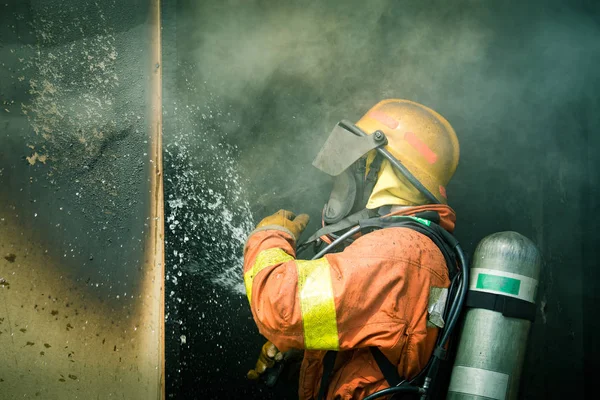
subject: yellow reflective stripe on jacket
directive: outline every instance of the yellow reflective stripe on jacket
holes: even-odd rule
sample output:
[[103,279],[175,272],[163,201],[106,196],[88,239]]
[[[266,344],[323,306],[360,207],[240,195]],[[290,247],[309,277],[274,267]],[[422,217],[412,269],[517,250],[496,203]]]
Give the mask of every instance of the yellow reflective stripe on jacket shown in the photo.
[[247,296],[250,303],[251,301],[251,296],[253,279],[259,272],[268,267],[271,266],[294,259],[293,257],[280,248],[271,248],[260,252],[256,258],[252,267],[244,274],[244,280]]
[[312,350],[339,350],[339,344],[336,312],[329,263],[326,258],[312,261],[297,261],[299,297],[304,329],[305,348]]

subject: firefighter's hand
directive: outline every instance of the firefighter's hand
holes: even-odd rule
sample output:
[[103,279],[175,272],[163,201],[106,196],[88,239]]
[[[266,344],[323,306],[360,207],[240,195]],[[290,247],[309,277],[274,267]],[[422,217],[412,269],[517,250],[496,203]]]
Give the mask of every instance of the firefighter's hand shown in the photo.
[[257,380],[268,368],[272,368],[275,364],[276,361],[281,361],[283,358],[283,353],[279,352],[275,345],[268,340],[263,346],[255,367],[254,369],[249,370],[247,374],[247,378],[253,380]]
[[295,240],[297,240],[306,227],[309,221],[309,216],[306,214],[301,214],[297,216],[292,211],[280,210],[274,214],[263,219],[257,226],[257,230],[273,229],[284,228],[280,230],[289,232],[293,236]]

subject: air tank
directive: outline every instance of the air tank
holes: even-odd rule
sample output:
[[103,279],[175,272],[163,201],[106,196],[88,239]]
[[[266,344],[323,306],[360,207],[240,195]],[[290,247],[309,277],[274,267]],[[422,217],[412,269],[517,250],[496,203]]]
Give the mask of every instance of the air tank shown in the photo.
[[469,294],[467,300],[468,306],[450,382],[447,399],[487,399],[501,400],[517,398],[520,379],[530,327],[535,313],[535,302],[541,265],[541,255],[533,242],[519,233],[509,231],[496,233],[486,237],[480,242],[475,251],[470,271]]

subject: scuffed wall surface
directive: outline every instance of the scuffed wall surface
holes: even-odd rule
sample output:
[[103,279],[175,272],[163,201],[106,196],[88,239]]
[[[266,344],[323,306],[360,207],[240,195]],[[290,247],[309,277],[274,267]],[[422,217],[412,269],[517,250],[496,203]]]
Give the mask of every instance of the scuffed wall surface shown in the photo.
[[[434,108],[452,122],[461,143],[461,161],[455,178],[448,188],[450,203],[458,213],[457,235],[469,254],[481,238],[496,231],[515,230],[535,240],[545,260],[537,318],[531,334],[521,390],[522,399],[567,398],[582,394],[583,387],[594,382],[584,379],[584,360],[592,349],[593,287],[590,246],[598,236],[582,230],[594,202],[589,193],[598,193],[595,153],[589,151],[599,125],[597,64],[600,59],[597,5],[585,2],[445,2],[349,1],[340,2],[206,1],[201,3],[182,0],[164,6],[165,140],[168,144],[166,177],[197,171],[191,181],[175,178],[166,184],[166,192],[185,201],[187,187],[193,181],[205,196],[203,201],[167,204],[166,213],[180,215],[178,231],[196,231],[196,242],[186,242],[175,232],[167,233],[168,271],[178,276],[177,283],[167,282],[167,293],[173,293],[168,305],[168,384],[171,396],[178,399],[192,388],[201,396],[293,398],[293,388],[287,395],[245,382],[245,373],[254,363],[262,342],[253,323],[246,299],[231,289],[241,282],[241,267],[238,260],[243,245],[220,214],[222,208],[237,211],[235,229],[243,229],[281,207],[311,214],[310,230],[317,229],[319,212],[328,194],[330,182],[309,165],[334,124],[342,118],[356,120],[382,97],[409,98]],[[240,275],[227,287],[212,281],[213,276],[236,265]],[[233,190],[242,197],[211,209],[216,192],[227,197]],[[215,167],[217,158],[224,157],[228,167],[234,159],[235,171]],[[174,157],[177,146],[187,149],[188,158]],[[196,214],[211,216],[206,226]]]
[[156,300],[147,296],[148,288],[143,283],[145,262],[144,255],[150,211],[148,173],[152,163],[148,147],[148,77],[152,70],[149,58],[148,1],[18,1],[3,2],[0,8],[0,241],[0,277],[9,283],[1,288],[0,359],[9,360],[0,367],[0,392],[8,398],[136,398],[145,399],[158,397],[157,380],[159,319],[149,320],[147,311]]
[[[103,242],[121,247],[130,241],[128,233],[142,234],[143,228],[145,181],[141,174],[149,160],[147,152],[146,119],[147,49],[147,28],[144,23],[143,9],[131,15],[131,21],[122,21],[124,10],[133,11],[144,2],[136,2],[126,6],[111,2],[101,6],[93,2],[42,1],[22,4],[15,12],[3,14],[8,21],[18,21],[20,25],[5,24],[6,37],[3,41],[3,100],[11,104],[4,113],[2,157],[5,184],[11,189],[10,197],[14,202],[32,199],[47,205],[54,201],[58,206],[38,211],[34,221],[43,220],[60,232],[79,237],[70,256],[84,262],[95,255],[84,247],[91,241],[86,238],[92,232]],[[57,220],[69,212],[76,216]],[[115,266],[113,273],[120,274],[123,269]],[[131,241],[130,246],[141,246],[137,240]]]

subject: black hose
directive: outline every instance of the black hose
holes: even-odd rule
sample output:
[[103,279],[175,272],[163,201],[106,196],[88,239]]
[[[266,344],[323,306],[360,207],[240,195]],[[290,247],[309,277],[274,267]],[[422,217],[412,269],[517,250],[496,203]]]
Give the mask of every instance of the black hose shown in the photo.
[[459,282],[461,277],[460,274],[457,274],[452,280],[449,289],[448,294],[449,298],[448,298],[444,308],[444,321],[447,321],[450,314],[451,309],[455,296],[451,296],[459,291],[460,291],[460,285],[457,290],[456,287]]
[[[433,204],[438,204],[441,202],[417,179],[416,179],[408,169],[386,149],[381,147],[377,147],[376,150],[381,154],[403,175],[407,178],[412,185],[416,188]],[[346,120],[342,120],[338,124],[358,136],[364,137],[369,135],[363,131],[357,126]]]
[[305,242],[306,243],[299,244],[296,248],[296,257],[301,253],[307,249],[310,244]]
[[448,326],[450,321],[457,318],[457,313],[459,309],[459,304],[460,294],[462,290],[463,285],[462,274],[461,270],[457,275],[458,281],[458,285],[457,294],[454,298],[454,300],[451,305],[446,315],[444,320],[447,321],[446,326]]
[[442,338],[440,342],[440,346],[445,346],[458,321],[468,291],[469,273],[467,262],[461,247],[458,244],[454,247],[459,258],[462,272],[461,282],[460,282],[458,298],[457,300],[451,309],[448,322],[444,330]]
[[[444,308],[444,312],[443,321],[449,321],[448,315],[450,315],[451,307],[457,302],[453,301],[456,297],[455,296],[451,297],[455,292],[455,287],[460,284],[461,273],[458,273],[452,280],[449,289],[448,293],[448,298],[446,304]],[[430,370],[434,357],[430,357],[425,367],[414,377],[407,382],[412,385],[413,385],[419,382]],[[436,340],[435,349],[439,346],[442,338],[439,334]],[[402,382],[399,384],[403,384],[406,380]]]
[[[463,252],[458,242],[454,247],[460,261],[461,273],[461,278],[459,284],[459,292],[457,296],[457,300],[453,302],[442,337],[436,346],[436,350],[439,349],[443,354],[445,351],[445,347],[458,321],[466,296],[468,289],[468,283],[469,275],[468,266]],[[428,391],[434,386],[436,377],[441,359],[434,350],[434,355],[430,360],[428,369],[423,388],[424,390],[420,400],[426,399]]]
[[363,400],[373,400],[384,396],[391,395],[399,393],[413,393],[417,394],[419,393],[423,393],[423,389],[419,387],[415,386],[397,386],[393,387],[387,388],[376,392],[364,398]]
[[[414,377],[408,383],[412,385],[419,382],[422,377],[426,374],[432,381],[433,375],[437,373],[437,364],[440,360],[436,357],[432,355],[429,359],[425,367]],[[460,311],[462,307],[462,302],[460,302],[460,294],[458,294],[455,301],[450,304],[446,304],[444,318],[446,321],[457,320],[460,314]],[[458,283],[458,292],[461,292],[462,286],[462,274],[463,264],[466,268],[466,263],[464,256],[461,258],[462,249],[460,249],[459,257],[461,265],[461,270],[452,281],[449,290],[449,296],[454,292],[454,288]],[[435,348],[444,348],[445,344],[442,340],[448,340],[441,336],[437,337]],[[445,328],[453,330],[456,324],[453,324],[450,328],[448,323]]]
[[347,239],[360,231],[361,227],[357,226],[340,236],[330,244],[327,246],[313,257],[312,260],[315,260],[320,258],[334,248],[341,244]]

